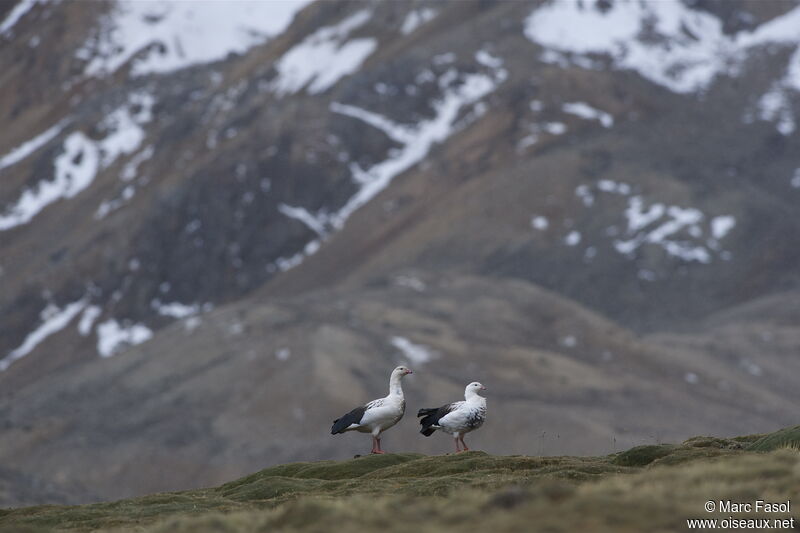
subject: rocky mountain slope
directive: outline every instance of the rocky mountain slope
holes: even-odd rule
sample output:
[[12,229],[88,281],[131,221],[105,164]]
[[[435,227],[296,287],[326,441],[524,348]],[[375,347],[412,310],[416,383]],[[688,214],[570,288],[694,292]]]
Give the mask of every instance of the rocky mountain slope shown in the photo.
[[[406,385],[410,411],[455,398],[475,378],[489,385],[490,419],[474,444],[493,453],[599,453],[708,431],[724,435],[796,423],[799,328],[800,142],[800,8],[795,1],[373,2],[91,3],[23,0],[0,4],[0,326],[0,487],[9,486],[2,503],[81,502],[217,483],[276,462],[341,457],[364,450],[363,438],[328,436],[329,422],[356,402],[383,395],[389,369],[402,360],[416,370]],[[388,449],[440,452],[450,443],[417,435],[410,415],[385,437]]]

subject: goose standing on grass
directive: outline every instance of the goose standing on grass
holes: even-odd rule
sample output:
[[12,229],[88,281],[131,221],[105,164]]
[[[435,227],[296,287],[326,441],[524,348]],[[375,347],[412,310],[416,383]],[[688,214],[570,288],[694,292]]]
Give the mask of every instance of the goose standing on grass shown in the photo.
[[464,435],[482,426],[486,416],[486,399],[477,393],[482,390],[487,390],[480,382],[473,382],[465,387],[465,400],[452,403],[436,408],[424,408],[419,410],[417,417],[423,417],[420,421],[422,428],[420,432],[426,436],[431,436],[438,429],[453,435],[457,453],[462,451],[459,444],[463,445],[463,451],[468,451],[469,449],[464,441]]
[[405,409],[405,401],[401,384],[401,379],[413,371],[403,366],[398,366],[391,373],[389,385],[389,394],[384,398],[374,400],[362,406],[356,408],[333,422],[331,434],[338,434],[350,431],[358,431],[364,433],[371,433],[373,442],[371,453],[378,454],[386,453],[381,449],[381,441],[380,436],[382,432],[396,424],[403,416]]

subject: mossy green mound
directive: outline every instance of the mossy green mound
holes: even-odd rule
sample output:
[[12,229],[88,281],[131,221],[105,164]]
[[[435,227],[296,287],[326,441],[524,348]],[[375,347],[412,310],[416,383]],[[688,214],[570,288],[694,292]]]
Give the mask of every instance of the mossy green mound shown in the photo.
[[613,460],[613,463],[624,466],[645,466],[656,460],[669,455],[675,451],[676,446],[667,444],[649,445],[638,446],[617,455]]
[[795,427],[785,428],[776,432],[765,435],[754,442],[747,448],[751,451],[769,451],[781,448],[791,448],[800,449],[800,425]]
[[640,446],[606,457],[554,457],[494,456],[475,451],[452,455],[389,454],[345,460],[286,464],[267,469],[216,488],[153,495],[114,502],[75,506],[40,506],[0,511],[0,532],[99,531],[164,533],[169,532],[221,532],[242,533],[252,531],[322,532],[336,529],[367,531],[447,531],[479,527],[505,531],[528,530],[534,522],[538,529],[557,531],[591,530],[596,531],[686,530],[677,519],[708,518],[701,505],[711,498],[749,501],[756,497],[778,501],[796,498],[800,489],[795,481],[800,474],[800,454],[788,448],[765,454],[752,453],[744,446],[763,442],[784,443],[800,428],[790,428],[774,434],[736,439],[697,437],[678,445]]

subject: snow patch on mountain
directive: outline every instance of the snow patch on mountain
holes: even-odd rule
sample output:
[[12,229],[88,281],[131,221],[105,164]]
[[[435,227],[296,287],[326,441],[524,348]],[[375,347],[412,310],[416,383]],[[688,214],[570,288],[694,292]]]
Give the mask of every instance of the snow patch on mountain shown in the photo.
[[[549,122],[532,122],[526,126],[526,134],[517,141],[516,149],[518,153],[522,153],[529,147],[539,142],[543,132],[552,136],[559,136],[564,134],[569,130],[565,122],[555,121]],[[593,107],[584,102],[569,102],[561,105],[561,111],[587,120],[598,121],[603,127],[608,128],[612,127],[614,123],[614,117],[609,113]],[[539,100],[532,100],[529,106],[532,112],[539,113],[544,109],[544,104]],[[592,202],[591,198],[587,198],[586,202]]]
[[559,344],[567,348],[573,348],[577,346],[578,340],[576,336],[572,335],[567,335],[559,340]]
[[191,316],[183,320],[184,331],[188,333],[192,332],[199,327],[202,323],[202,319],[198,316]]
[[566,235],[564,239],[564,243],[568,246],[576,246],[582,241],[582,236],[580,232],[573,230]]
[[561,122],[556,121],[544,123],[540,128],[545,132],[555,136],[564,134],[567,130],[567,126]]
[[516,150],[518,153],[522,153],[528,148],[538,143],[542,137],[542,134],[548,134],[552,136],[560,136],[567,132],[568,128],[564,122],[554,121],[552,122],[535,122],[531,123],[526,126],[526,134],[517,141]]
[[64,152],[55,159],[55,178],[51,181],[40,182],[34,189],[26,189],[14,205],[6,209],[6,213],[0,216],[0,230],[6,230],[27,223],[47,206],[60,199],[73,197],[90,185],[98,171],[100,159],[98,146],[81,132],[76,132],[69,135],[64,142]]
[[134,197],[135,193],[135,188],[131,185],[124,187],[119,197],[112,200],[103,201],[98,207],[94,215],[95,220],[101,220],[110,213],[120,208]]
[[410,127],[395,122],[381,115],[350,105],[343,104],[336,102],[332,102],[330,106],[330,111],[358,119],[386,134],[391,139],[400,143],[409,143],[413,140],[414,134],[414,129]]
[[735,34],[732,39],[738,46],[742,48],[754,46],[772,42],[776,43],[793,44],[800,42],[800,34],[797,32],[800,27],[800,6],[795,8],[761,25],[752,32]]
[[109,14],[102,19],[100,32],[85,43],[78,53],[78,57],[86,60],[85,75],[102,76],[113,73],[128,61],[133,60],[131,71],[133,75],[174,71],[191,65],[219,60],[231,53],[241,53],[281,33],[290,23],[295,13],[308,4],[311,0],[251,1],[236,0],[182,1],[157,0],[153,1],[117,0],[113,5]]
[[201,310],[201,306],[198,304],[187,305],[179,302],[163,303],[158,299],[154,299],[151,303],[151,307],[160,315],[167,316],[179,319],[186,318],[198,314]]
[[739,362],[739,366],[746,372],[751,375],[756,377],[760,377],[763,373],[761,366],[751,360],[746,358],[742,358]]
[[14,25],[20,20],[37,4],[43,2],[43,0],[20,0],[12,9],[0,24],[0,36],[5,36],[10,34]]
[[397,275],[393,280],[394,284],[399,287],[407,288],[413,290],[417,292],[424,292],[427,286],[425,282],[419,278],[415,276],[409,275]]
[[282,361],[286,361],[290,358],[291,354],[291,350],[287,347],[283,347],[275,350],[274,355],[277,360]]
[[712,237],[717,240],[723,239],[735,225],[737,220],[732,216],[716,216],[711,221],[711,229]]
[[614,123],[613,116],[608,113],[595,108],[583,102],[574,102],[572,103],[566,103],[562,105],[562,110],[566,113],[572,114],[588,120],[596,120],[600,122],[603,127],[608,128],[612,127]]
[[396,348],[401,351],[404,357],[410,364],[419,366],[430,361],[438,355],[427,346],[420,344],[415,344],[408,339],[400,336],[392,336],[389,342]]
[[292,48],[278,60],[275,66],[279,75],[273,83],[274,91],[280,95],[295,93],[305,88],[312,94],[317,94],[325,91],[345,76],[357,71],[365,60],[377,47],[377,40],[373,38],[361,38],[348,40],[349,35],[355,30],[364,25],[371,17],[369,10],[362,10],[348,17],[336,25],[321,28]]
[[27,223],[47,206],[63,198],[72,198],[91,185],[98,173],[112,164],[119,156],[132,153],[137,149],[146,136],[141,126],[152,120],[151,109],[154,103],[152,95],[142,92],[130,94],[127,103],[111,112],[98,126],[107,133],[101,140],[92,140],[82,132],[74,132],[67,136],[63,145],[64,150],[54,161],[55,175],[53,180],[41,182],[31,189],[24,190],[17,202],[5,210],[5,214],[0,215],[0,232]]
[[302,250],[288,257],[280,257],[273,262],[268,264],[266,268],[268,272],[273,272],[278,271],[283,272],[291,269],[301,264],[305,258],[315,254],[321,247],[322,243],[320,239],[313,239],[307,243]]
[[631,193],[632,189],[629,184],[608,179],[602,179],[597,182],[597,188],[601,191],[608,193],[623,195],[627,195]]
[[710,222],[710,238],[703,241],[704,232],[701,225],[706,217],[700,210],[672,205],[668,207],[661,203],[655,203],[645,208],[641,197],[635,196],[629,199],[625,214],[628,224],[626,238],[614,240],[613,246],[619,253],[629,256],[634,255],[639,248],[646,244],[653,244],[661,247],[669,254],[688,262],[711,263],[712,252],[719,250],[718,240],[726,236],[736,223],[733,216],[716,216]]
[[800,46],[791,57],[789,61],[789,65],[784,80],[784,84],[795,91],[800,92]]
[[690,92],[706,84],[724,66],[719,53],[719,44],[723,37],[720,20],[712,15],[687,8],[680,2],[616,2],[604,10],[597,9],[594,4],[568,1],[545,4],[537,9],[526,19],[524,33],[530,40],[558,50],[584,54],[607,54],[613,57],[618,67],[635,70],[645,77],[676,92]]
[[663,216],[666,210],[665,206],[660,203],[651,204],[645,211],[643,208],[643,199],[637,196],[630,199],[628,206],[625,212],[628,224],[628,233],[634,233],[649,225]]
[[153,335],[152,331],[142,324],[138,324],[122,325],[113,318],[98,325],[97,330],[98,339],[97,346],[97,350],[102,357],[109,357],[117,353],[126,345],[138,345],[151,339]]
[[44,132],[16,147],[4,156],[0,157],[0,170],[15,164],[23,160],[41,148],[61,133],[68,121],[64,120],[53,126]]
[[747,124],[753,121],[753,115],[762,120],[774,122],[779,133],[787,136],[793,134],[797,128],[796,121],[792,107],[792,92],[800,92],[800,45],[800,6],[784,15],[764,24],[751,34],[742,36],[739,40],[740,46],[753,46],[771,42],[775,42],[787,45],[793,45],[797,47],[789,59],[784,75],[773,83],[769,90],[760,98],[756,105],[754,114],[751,109],[745,112],[744,120]]
[[547,218],[543,216],[539,215],[531,217],[531,227],[537,230],[542,231],[546,230],[549,226],[549,222]]
[[40,314],[41,324],[33,331],[27,335],[22,344],[10,352],[7,356],[0,360],[0,371],[4,371],[8,369],[11,364],[32,352],[36,347],[47,338],[63,329],[83,310],[87,303],[84,298],[75,302],[68,304],[62,309],[53,304],[48,305]]
[[676,93],[689,93],[705,88],[720,73],[735,74],[744,56],[744,48],[771,42],[799,44],[800,40],[800,8],[796,8],[760,27],[750,34],[728,36],[723,33],[721,21],[713,15],[693,9],[678,1],[641,2],[637,1],[617,1],[602,9],[594,3],[565,0],[547,3],[534,10],[525,21],[524,34],[530,40],[549,48],[541,57],[543,61],[567,66],[575,61],[565,60],[558,52],[563,52],[581,55],[604,54],[612,58],[617,68],[634,70],[647,79]]
[[283,203],[278,206],[279,213],[280,212],[288,217],[299,221],[316,233],[321,237],[323,237],[327,234],[326,227],[326,217],[322,217],[313,215],[307,210],[303,208],[289,206]]
[[[622,236],[616,224],[607,228],[606,235],[614,238],[612,242],[613,249],[629,258],[634,258],[642,247],[649,244],[659,246],[668,254],[687,262],[710,263],[715,256],[728,261],[731,257],[731,252],[722,249],[720,241],[725,238],[736,225],[736,218],[727,214],[709,218],[699,209],[666,204],[659,202],[647,203],[641,195],[633,195],[633,187],[628,183],[602,178],[592,185],[582,184],[576,187],[575,194],[586,208],[594,208],[598,202],[606,201],[610,195],[627,198],[627,203],[623,213],[626,227]],[[574,229],[564,239],[565,244],[575,246],[581,242],[581,233]],[[656,280],[657,274],[649,270],[639,270],[638,278],[648,281]],[[590,246],[584,255],[584,260],[591,260],[597,253],[596,247]]]
[[581,184],[575,188],[575,195],[579,197],[585,207],[591,207],[594,203],[595,197],[589,186],[585,184]]
[[92,305],[85,308],[78,325],[78,331],[80,335],[85,336],[90,334],[95,321],[101,314],[103,310],[98,306]]
[[400,28],[403,35],[408,35],[414,32],[418,28],[432,20],[437,14],[436,10],[429,8],[422,8],[409,12]]
[[521,153],[531,146],[535,145],[539,141],[539,136],[537,132],[532,132],[519,139],[516,145],[516,152]]
[[475,60],[480,64],[491,69],[495,70],[499,69],[504,66],[504,62],[501,57],[494,56],[488,51],[483,48],[475,53]]
[[800,188],[800,167],[796,169],[795,169],[794,173],[790,180],[790,183],[791,187],[796,188]]
[[154,97],[146,92],[134,92],[129,95],[127,103],[111,112],[100,124],[101,128],[107,132],[106,137],[98,142],[102,159],[101,163],[103,167],[109,167],[119,156],[134,153],[140,146],[146,135],[142,126],[152,120],[152,108],[155,102]]
[[783,135],[788,136],[795,132],[796,126],[794,115],[786,89],[782,84],[778,83],[773,85],[771,89],[760,98],[757,104],[757,114],[759,119],[772,122],[775,122],[776,129]]

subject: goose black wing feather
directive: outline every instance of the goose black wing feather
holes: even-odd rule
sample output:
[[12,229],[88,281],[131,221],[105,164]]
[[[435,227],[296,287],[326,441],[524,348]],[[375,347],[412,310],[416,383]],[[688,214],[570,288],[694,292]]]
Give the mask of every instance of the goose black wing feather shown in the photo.
[[331,430],[331,434],[343,433],[351,424],[360,424],[364,414],[367,409],[366,405],[356,408],[334,421]]
[[427,437],[433,434],[436,428],[432,427],[437,425],[440,419],[451,412],[456,408],[456,404],[452,403],[436,408],[421,408],[416,416],[422,417],[420,421],[422,428],[419,432]]

